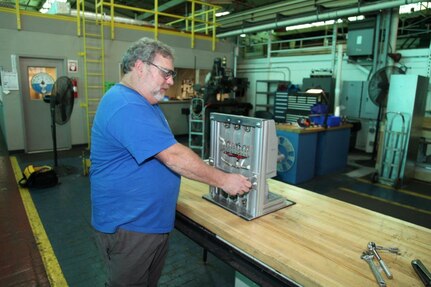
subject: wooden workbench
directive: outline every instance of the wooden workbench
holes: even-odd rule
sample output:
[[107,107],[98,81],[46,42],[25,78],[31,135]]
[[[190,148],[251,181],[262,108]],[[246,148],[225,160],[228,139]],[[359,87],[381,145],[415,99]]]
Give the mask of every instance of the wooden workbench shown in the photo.
[[300,285],[307,286],[378,286],[368,265],[360,256],[370,241],[385,247],[399,247],[401,255],[380,251],[381,256],[393,274],[392,281],[381,272],[388,286],[424,286],[409,263],[414,259],[420,259],[428,269],[431,269],[431,230],[312,192],[274,180],[269,180],[269,190],[297,203],[292,206],[250,221],[245,220],[228,211],[201,198],[209,189],[207,185],[183,178],[177,208],[177,214],[185,217],[202,229],[207,230],[217,238],[243,253],[253,260]]
[[277,122],[276,127],[277,130],[281,130],[289,132],[298,133],[302,134],[303,133],[310,133],[323,132],[329,130],[333,130],[349,128],[349,129],[353,127],[353,125],[351,124],[340,124],[342,125],[332,127],[324,128],[320,126],[313,126],[305,128],[299,127],[300,126],[284,123],[278,123]]

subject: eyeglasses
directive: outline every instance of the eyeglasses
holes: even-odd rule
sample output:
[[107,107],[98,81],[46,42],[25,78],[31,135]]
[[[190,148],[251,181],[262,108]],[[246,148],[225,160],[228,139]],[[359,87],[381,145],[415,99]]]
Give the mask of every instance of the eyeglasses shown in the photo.
[[162,74],[162,75],[165,79],[165,80],[169,79],[169,77],[175,78],[177,73],[173,70],[170,70],[159,66],[151,62],[147,61],[148,64],[150,64],[158,69]]

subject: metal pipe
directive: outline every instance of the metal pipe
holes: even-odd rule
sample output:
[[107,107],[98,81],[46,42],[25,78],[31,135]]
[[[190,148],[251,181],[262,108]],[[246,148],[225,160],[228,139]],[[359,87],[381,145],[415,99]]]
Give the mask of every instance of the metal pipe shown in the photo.
[[384,9],[389,9],[398,7],[406,4],[422,2],[422,0],[397,0],[395,1],[390,1],[376,4],[372,4],[365,6],[360,6],[343,10],[324,13],[317,15],[307,16],[294,19],[291,19],[278,22],[265,24],[252,27],[244,28],[223,33],[218,34],[217,37],[222,38],[226,37],[235,36],[244,33],[250,33],[263,31],[267,31],[282,27],[295,25],[319,21],[338,19],[338,18],[355,15],[359,15],[365,13],[377,11]]
[[233,77],[236,78],[237,74],[238,61],[239,51],[239,42],[240,40],[238,36],[237,35],[236,41],[237,39],[237,42],[233,50]]
[[267,59],[270,61],[272,50],[271,35],[269,35],[269,37],[267,39]]
[[384,68],[387,64],[388,60],[388,49],[390,33],[392,15],[391,11],[388,11],[384,13],[385,17],[385,33],[383,41],[383,50],[381,56],[382,54],[383,59],[381,59],[381,64]]
[[238,70],[237,74],[252,73],[260,73],[264,72],[275,73],[282,74],[284,79],[280,81],[286,81],[286,73],[282,71],[275,71],[271,69],[259,70],[261,69],[251,69],[249,70]]
[[245,68],[241,68],[237,69],[237,73],[241,73],[252,72],[256,73],[261,72],[280,73],[282,73],[284,77],[284,79],[282,80],[286,81],[286,73],[282,71],[274,71],[274,69],[286,69],[289,73],[288,79],[290,82],[290,78],[291,72],[289,67],[283,66],[272,67],[271,65],[274,64],[280,64],[278,63],[271,63],[270,62],[269,67],[259,67]]
[[335,69],[336,53],[336,46],[338,30],[338,25],[336,22],[333,27],[331,51],[331,53],[333,56],[331,62],[332,71],[336,70]]
[[[428,53],[427,66],[427,77],[431,79],[431,41],[430,41]],[[427,98],[430,99],[430,97]]]
[[341,84],[342,82],[341,77],[341,73],[343,57],[343,47],[342,45],[338,45],[337,64],[336,76],[335,80],[336,80],[335,84],[334,99],[334,115],[336,116],[340,116],[340,104]]
[[[399,14],[399,10],[392,9],[392,13],[390,30],[390,34],[389,45],[391,49],[390,53],[396,53],[396,46],[398,30]],[[390,64],[393,64],[393,60],[391,58],[390,60]]]
[[374,31],[375,31],[374,40],[374,49],[373,56],[374,54],[373,61],[373,62],[371,70],[368,75],[368,81],[371,77],[372,73],[376,71],[377,69],[378,64],[379,46],[380,40],[381,20],[381,14],[378,14],[376,18],[376,23]]

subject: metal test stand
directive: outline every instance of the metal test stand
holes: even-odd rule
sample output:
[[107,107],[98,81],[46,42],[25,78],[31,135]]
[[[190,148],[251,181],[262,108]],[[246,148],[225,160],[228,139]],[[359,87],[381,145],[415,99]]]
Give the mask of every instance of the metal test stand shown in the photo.
[[221,189],[211,186],[209,193],[202,197],[222,207],[247,220],[250,220],[294,204],[294,202],[289,201],[282,197],[269,191],[267,179],[274,177],[277,171],[278,143],[278,138],[276,134],[275,122],[272,120],[255,118],[235,115],[216,113],[211,113],[210,119],[211,123],[211,145],[209,163],[215,167],[226,172],[233,173],[239,173],[249,178],[252,184],[252,189],[248,193],[241,196],[231,196]]

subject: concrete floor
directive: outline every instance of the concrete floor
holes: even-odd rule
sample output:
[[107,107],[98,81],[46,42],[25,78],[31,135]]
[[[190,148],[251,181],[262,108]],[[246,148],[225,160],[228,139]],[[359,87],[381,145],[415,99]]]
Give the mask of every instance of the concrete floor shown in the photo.
[[[82,174],[82,154],[87,152],[85,147],[76,147],[71,151],[59,152],[59,166],[64,173],[60,177],[60,184],[55,187],[31,191],[31,199],[47,237],[43,244],[52,246],[52,260],[57,262],[56,276],[64,276],[57,282],[66,282],[68,286],[84,287],[103,286],[105,272],[97,252],[90,223],[90,199],[89,178]],[[398,190],[370,183],[363,179],[359,179],[346,175],[357,168],[352,162],[344,172],[318,177],[299,186],[313,191],[420,225],[431,229],[431,203],[430,184],[421,182],[412,182]],[[235,270],[210,254],[206,265],[202,260],[202,248],[176,230],[171,235],[169,254],[159,286],[235,286]],[[0,286],[50,286],[45,277],[36,275],[29,281],[22,283],[20,274],[11,274],[10,264],[6,260],[12,260],[12,256],[23,256],[18,253],[8,252],[11,258],[0,260]],[[18,153],[13,155],[16,159],[21,169],[28,164],[41,165],[53,165],[53,153],[29,154]],[[0,242],[2,256],[12,238],[3,236]],[[33,267],[36,273],[41,272],[40,261],[35,251]],[[0,209],[9,204],[4,194],[0,199]],[[36,244],[29,242],[33,253],[42,240],[37,237]],[[8,156],[4,155],[3,162],[7,164]],[[2,232],[6,228],[2,225]]]
[[[90,191],[89,178],[82,175],[81,169],[82,159],[78,148],[73,152],[64,152],[59,154],[59,169],[64,172],[60,178],[60,184],[55,187],[44,189],[31,189],[31,196],[62,272],[68,286],[86,287],[103,286],[105,271],[102,265],[93,236],[90,218]],[[168,258],[158,286],[234,286],[235,271],[226,264],[209,254],[206,265],[203,261],[203,249],[175,229],[171,236]],[[32,155],[16,154],[20,167],[24,168],[27,164],[40,165],[53,165],[52,159],[46,159],[47,154],[36,154]]]

